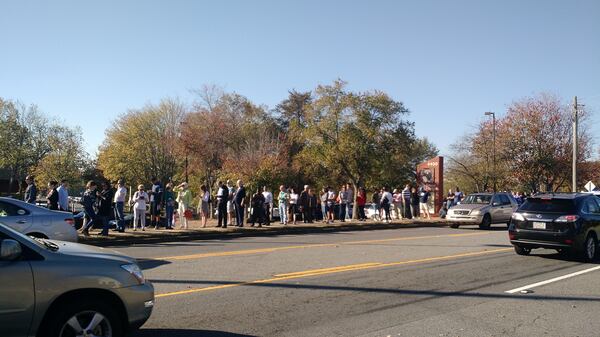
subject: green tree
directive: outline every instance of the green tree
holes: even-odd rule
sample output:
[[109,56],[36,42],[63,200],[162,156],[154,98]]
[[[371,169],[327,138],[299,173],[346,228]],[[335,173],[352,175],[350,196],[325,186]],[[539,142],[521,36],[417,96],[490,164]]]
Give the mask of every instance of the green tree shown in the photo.
[[[306,131],[306,143],[298,158],[312,174],[326,174],[332,184],[349,181],[353,186],[355,191],[364,185],[377,186],[388,185],[394,177],[410,177],[415,169],[409,167],[416,148],[413,124],[403,118],[409,113],[402,103],[394,100],[384,93],[379,91],[353,93],[345,90],[346,83],[338,79],[332,85],[320,86],[315,90],[315,98],[308,115]],[[355,207],[353,218],[358,215]],[[326,182],[326,178],[321,182]]]
[[87,154],[83,147],[83,139],[81,130],[78,128],[71,128],[59,125],[50,125],[46,140],[49,150],[38,162],[33,171],[38,181],[42,183],[46,183],[52,180],[59,181],[66,178],[72,185],[72,190],[77,190],[83,186],[82,173],[88,159]]
[[138,110],[130,110],[115,120],[107,131],[105,140],[100,147],[98,158],[98,167],[108,179],[113,180],[124,178],[129,184],[139,184],[148,183],[153,176],[165,180],[175,178],[177,174],[181,174],[181,167],[184,161],[184,157],[178,150],[178,143],[180,139],[180,129],[186,113],[186,106],[176,99],[162,99],[158,105],[149,104]]

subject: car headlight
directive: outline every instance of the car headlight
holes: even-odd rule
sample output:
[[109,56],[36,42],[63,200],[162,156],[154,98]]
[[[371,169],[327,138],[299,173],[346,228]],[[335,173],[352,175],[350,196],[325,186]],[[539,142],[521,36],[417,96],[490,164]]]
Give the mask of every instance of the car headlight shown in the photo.
[[138,265],[136,264],[128,264],[124,265],[121,265],[121,269],[122,268],[131,274],[140,284],[144,284],[145,283],[145,279],[142,271]]
[[473,215],[479,215],[481,214],[481,210],[472,210],[470,214]]
[[513,213],[511,217],[513,220],[520,221],[525,221],[525,219],[522,214],[518,213]]

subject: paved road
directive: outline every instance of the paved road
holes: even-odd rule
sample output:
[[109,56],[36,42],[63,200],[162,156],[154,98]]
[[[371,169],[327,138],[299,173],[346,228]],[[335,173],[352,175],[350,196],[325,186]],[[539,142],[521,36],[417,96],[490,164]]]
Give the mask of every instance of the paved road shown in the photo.
[[146,276],[155,285],[157,297],[154,314],[136,337],[254,336],[580,336],[600,336],[600,270],[532,288],[532,292],[511,294],[506,291],[591,268],[596,266],[561,258],[553,251],[540,250],[527,257],[517,256],[509,244],[505,228],[488,231],[462,227],[456,230],[448,228],[423,228],[245,238],[142,245],[117,249],[141,260]]

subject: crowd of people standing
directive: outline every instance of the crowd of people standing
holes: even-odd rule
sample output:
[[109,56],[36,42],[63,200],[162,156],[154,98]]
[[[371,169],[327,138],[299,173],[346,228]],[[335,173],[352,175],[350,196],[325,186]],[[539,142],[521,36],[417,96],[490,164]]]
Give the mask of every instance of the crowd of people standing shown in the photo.
[[[243,227],[246,222],[251,226],[269,226],[276,210],[281,224],[313,223],[316,219],[328,224],[338,221],[344,222],[352,218],[355,205],[359,221],[366,221],[368,212],[370,217],[378,221],[389,222],[395,219],[410,219],[420,217],[430,218],[431,210],[429,205],[430,191],[427,186],[416,186],[406,185],[403,190],[397,189],[391,190],[387,186],[371,191],[369,204],[366,188],[360,188],[355,192],[352,184],[342,184],[336,189],[328,185],[319,191],[308,185],[304,185],[302,190],[281,185],[275,195],[266,186],[252,194],[247,194],[243,181],[239,180],[234,185],[231,180],[219,181],[213,198],[208,187],[204,185],[200,186],[197,207],[193,207],[193,194],[187,181],[176,186],[171,181],[164,186],[159,179],[153,178],[151,182],[151,188],[147,190],[143,184],[138,185],[136,190],[129,193],[123,180],[118,180],[114,186],[105,180],[99,187],[95,181],[88,181],[80,202],[83,209],[83,225],[80,231],[85,235],[89,235],[89,229],[95,226],[102,227],[101,235],[109,235],[109,221],[114,219],[117,231],[122,232],[126,230],[125,207],[129,205],[133,217],[131,224],[132,231],[144,231],[149,227],[156,229],[162,228],[173,229],[178,221],[180,228],[187,229],[195,211],[201,221],[201,226],[206,227],[213,205],[216,209],[217,227],[226,228],[230,226]],[[68,181],[64,180],[59,183],[55,181],[48,182],[47,204],[49,209],[69,211]],[[25,194],[25,201],[35,203],[37,192],[33,177],[28,176],[26,180],[28,184]],[[457,202],[462,198],[452,192],[452,202]],[[447,204],[451,204],[449,194]]]

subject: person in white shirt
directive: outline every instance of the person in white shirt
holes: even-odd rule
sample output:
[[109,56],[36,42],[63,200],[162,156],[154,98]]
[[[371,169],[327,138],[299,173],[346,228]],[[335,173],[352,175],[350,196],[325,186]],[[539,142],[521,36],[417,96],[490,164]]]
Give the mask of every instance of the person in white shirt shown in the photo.
[[263,191],[262,193],[265,199],[264,207],[265,211],[265,216],[268,222],[264,225],[268,226],[271,220],[272,209],[273,205],[273,194],[269,191],[268,190],[267,186],[263,186]]
[[121,232],[125,232],[124,210],[124,206],[127,194],[127,189],[124,185],[123,179],[118,180],[116,189],[113,201],[115,204],[114,212],[115,210],[115,219],[117,222],[117,231]]
[[334,223],[335,217],[334,212],[336,200],[337,195],[333,189],[329,187],[327,187],[327,223]]
[[228,195],[227,208],[227,212],[228,216],[227,217],[228,221],[228,225],[231,226],[233,225],[233,222],[235,210],[233,202],[233,197],[236,191],[235,187],[232,184],[231,180],[227,180]]
[[296,223],[296,219],[298,211],[298,203],[299,195],[296,193],[294,188],[292,188],[291,191],[289,198],[289,204],[290,204],[289,208],[290,212],[290,216],[292,219],[294,226]]
[[148,194],[144,191],[144,185],[139,184],[138,188],[138,192],[137,190],[132,197],[132,202],[134,202],[134,215],[133,230],[136,231],[138,227],[138,223],[139,221],[142,231],[145,231],[146,217],[146,203],[148,202],[149,198]]
[[58,201],[59,206],[59,210],[64,211],[69,211],[69,209],[68,202],[69,204],[68,196],[69,198],[68,191],[68,183],[64,178],[62,181],[61,179],[61,184],[57,189],[59,198]]

